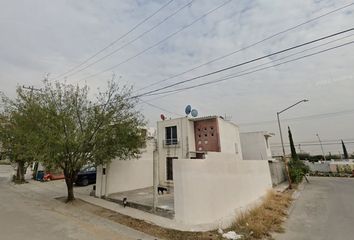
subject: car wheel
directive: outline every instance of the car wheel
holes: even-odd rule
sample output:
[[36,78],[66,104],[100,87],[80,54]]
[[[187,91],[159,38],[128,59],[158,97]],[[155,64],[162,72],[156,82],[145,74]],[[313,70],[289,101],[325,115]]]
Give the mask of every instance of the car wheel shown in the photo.
[[88,179],[86,178],[84,179],[83,179],[81,183],[83,186],[87,186],[89,183]]

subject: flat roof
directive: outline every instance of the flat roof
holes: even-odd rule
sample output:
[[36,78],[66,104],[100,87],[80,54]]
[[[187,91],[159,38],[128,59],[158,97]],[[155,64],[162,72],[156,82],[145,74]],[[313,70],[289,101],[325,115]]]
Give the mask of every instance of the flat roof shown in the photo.
[[219,116],[213,115],[211,116],[207,116],[192,118],[187,118],[191,121],[196,121],[205,120],[219,118]]

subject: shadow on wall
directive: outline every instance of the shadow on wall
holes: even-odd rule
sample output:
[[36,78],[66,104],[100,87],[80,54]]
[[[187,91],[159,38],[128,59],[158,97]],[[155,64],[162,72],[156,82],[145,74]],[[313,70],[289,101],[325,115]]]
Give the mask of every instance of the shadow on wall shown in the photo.
[[210,229],[221,227],[226,227],[231,224],[235,217],[237,211],[243,210],[264,196],[268,190],[272,188],[272,182],[268,162],[256,160],[240,161],[234,160],[231,155],[224,154],[220,154],[204,159],[179,159],[173,163],[174,173],[174,190],[175,220],[182,223],[192,225],[206,225]]

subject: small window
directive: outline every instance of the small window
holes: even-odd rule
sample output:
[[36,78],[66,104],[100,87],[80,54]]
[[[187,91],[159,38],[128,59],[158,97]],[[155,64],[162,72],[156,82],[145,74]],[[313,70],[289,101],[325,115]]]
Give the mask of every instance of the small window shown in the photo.
[[205,134],[203,135],[206,137],[209,135]]
[[166,145],[176,145],[178,143],[177,138],[177,126],[173,126],[169,127],[166,127],[165,130],[166,133],[165,138],[166,136],[165,140]]
[[197,135],[199,136],[199,138],[203,137],[200,135],[202,134]]
[[214,136],[214,133],[211,133],[211,136]]
[[207,129],[208,128],[204,128],[205,132]]
[[201,131],[200,127],[199,129],[198,127],[198,131]]
[[205,142],[204,140],[204,144],[208,144],[208,143],[207,139]]
[[210,129],[213,130],[214,129],[211,125]]

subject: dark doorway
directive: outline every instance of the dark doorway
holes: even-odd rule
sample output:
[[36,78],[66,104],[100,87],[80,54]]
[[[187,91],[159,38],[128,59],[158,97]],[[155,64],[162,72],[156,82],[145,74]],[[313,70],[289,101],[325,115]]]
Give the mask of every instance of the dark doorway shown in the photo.
[[173,180],[173,159],[177,159],[177,157],[167,157],[166,160],[166,168],[167,180]]

